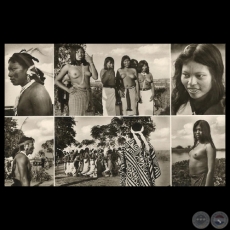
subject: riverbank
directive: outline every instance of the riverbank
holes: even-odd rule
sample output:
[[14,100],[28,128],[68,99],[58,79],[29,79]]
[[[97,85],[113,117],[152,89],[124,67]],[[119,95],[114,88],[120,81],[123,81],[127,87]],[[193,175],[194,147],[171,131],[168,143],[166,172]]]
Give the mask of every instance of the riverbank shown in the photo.
[[[172,165],[172,186],[190,186],[189,166],[189,160],[183,160],[185,161],[180,161],[173,164]],[[224,158],[220,158],[222,159],[216,159],[214,177],[214,186],[225,186],[226,184],[226,177],[225,172],[226,168],[225,167],[226,163]]]

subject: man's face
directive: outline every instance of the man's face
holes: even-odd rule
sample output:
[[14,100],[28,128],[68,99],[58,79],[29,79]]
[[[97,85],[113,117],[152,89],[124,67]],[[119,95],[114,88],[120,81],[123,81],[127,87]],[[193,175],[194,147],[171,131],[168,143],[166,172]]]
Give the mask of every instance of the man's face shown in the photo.
[[9,72],[8,76],[10,77],[10,82],[11,80],[12,84],[17,86],[18,85],[24,86],[27,82],[27,73],[26,75],[27,69],[24,69],[18,62],[12,63],[14,62],[9,62],[9,64],[8,68]]
[[34,142],[30,140],[28,141],[26,141],[24,146],[26,154],[27,155],[32,154],[34,150]]

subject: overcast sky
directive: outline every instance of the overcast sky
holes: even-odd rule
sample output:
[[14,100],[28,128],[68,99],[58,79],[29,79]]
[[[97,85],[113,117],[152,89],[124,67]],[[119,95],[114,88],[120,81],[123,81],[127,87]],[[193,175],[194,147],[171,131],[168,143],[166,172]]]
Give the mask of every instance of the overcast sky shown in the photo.
[[138,61],[145,60],[149,63],[150,71],[155,79],[170,78],[170,44],[87,44],[86,51],[90,56],[93,55],[93,59],[98,72],[99,74],[104,65],[104,61],[106,57],[110,57],[114,58],[115,62],[115,73],[121,66],[121,60],[122,56],[127,55],[132,59],[136,59]]
[[171,123],[172,135],[172,147],[176,147],[176,146],[180,145],[183,147],[187,147],[188,145],[192,146],[194,142],[193,133],[193,127],[194,123],[198,120],[206,120],[209,124],[211,128],[211,135],[216,148],[225,148],[225,142],[226,144],[225,137],[225,117],[224,115],[220,116],[216,116],[212,115],[208,116],[201,116],[197,115],[195,116],[172,116],[171,119],[172,119]]
[[[170,117],[162,117],[152,116],[152,119],[156,125],[156,130],[150,134],[150,136],[151,142],[156,150],[170,150]],[[89,140],[93,139],[90,134],[91,132],[91,128],[96,125],[106,125],[110,123],[113,117],[96,117],[98,118],[92,117],[75,117],[76,125],[75,129],[77,134],[76,135],[75,139],[80,142],[85,139],[89,139]]]
[[31,117],[13,117],[13,119],[17,120],[18,125],[17,126],[18,129],[21,129],[22,126],[22,132],[23,130],[25,136],[34,138],[35,140],[34,146],[35,148],[33,154],[34,156],[40,150],[43,148],[40,146],[48,140],[54,139],[54,118],[52,117],[33,117],[29,116]]
[[15,86],[11,83],[9,78],[8,75],[8,61],[11,56],[15,53],[16,53],[20,52],[23,48],[27,50],[31,48],[39,48],[44,55],[41,54],[37,51],[33,52],[31,55],[35,57],[40,61],[38,62],[34,61],[36,67],[37,67],[41,70],[52,74],[52,77],[45,74],[44,76],[46,77],[45,82],[45,87],[49,93],[52,101],[54,104],[54,82],[53,73],[54,51],[54,45],[52,44],[5,44],[5,105],[8,106],[13,106],[15,102],[15,98],[19,95],[21,88],[21,86]]

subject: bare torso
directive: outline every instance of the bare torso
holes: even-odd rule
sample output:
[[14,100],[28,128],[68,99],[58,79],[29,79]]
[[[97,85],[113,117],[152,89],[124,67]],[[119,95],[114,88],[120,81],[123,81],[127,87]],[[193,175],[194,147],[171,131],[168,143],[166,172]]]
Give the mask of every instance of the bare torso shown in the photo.
[[28,179],[29,186],[32,178],[32,176],[31,171],[32,167],[28,157],[26,156],[22,153],[18,153],[15,157],[13,161],[12,174],[13,179],[15,183],[22,186],[24,178],[23,179],[23,174],[25,177],[27,181]]
[[[85,88],[89,88],[90,86],[90,78],[92,75],[92,74],[89,69],[89,67],[88,65],[86,66],[81,65],[81,66],[68,65],[68,75],[70,78],[71,82],[74,87]],[[84,75],[84,81],[83,78],[83,73]]]
[[189,152],[189,158],[190,156],[189,165],[189,171],[190,175],[198,174],[209,171],[208,170],[208,166],[207,157],[206,144],[203,144],[199,143],[196,147]]
[[125,89],[126,88],[127,88],[131,87],[136,86],[135,80],[137,80],[136,71],[135,69],[131,68],[122,68],[124,69],[120,69],[118,70],[123,81]]
[[[151,89],[151,83],[153,83],[152,74],[150,73],[145,75],[145,76],[140,73],[138,73],[138,79],[140,87],[140,89]],[[145,85],[144,83],[145,80]]]
[[17,108],[17,112],[18,116],[32,116],[41,115],[48,116],[53,115],[53,111],[52,102],[50,96],[44,86],[36,82],[35,82],[28,88],[23,92],[20,98]]

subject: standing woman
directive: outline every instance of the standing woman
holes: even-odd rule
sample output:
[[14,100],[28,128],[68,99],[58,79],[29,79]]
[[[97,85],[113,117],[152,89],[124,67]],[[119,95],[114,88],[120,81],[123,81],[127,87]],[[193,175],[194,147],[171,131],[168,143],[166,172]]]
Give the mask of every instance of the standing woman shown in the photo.
[[136,109],[137,103],[139,100],[140,96],[139,85],[137,79],[137,73],[136,69],[132,68],[130,68],[130,57],[126,55],[122,57],[121,64],[121,68],[117,70],[116,77],[116,85],[118,90],[121,97],[122,105],[122,111],[123,115],[135,115],[137,114]]
[[207,121],[203,120],[200,120],[196,121],[193,127],[194,139],[194,144],[189,153],[190,160],[189,161],[189,172],[191,179],[191,186],[214,186],[214,172],[216,156],[216,149],[211,136],[211,132],[210,127]]
[[225,88],[223,82],[224,65],[221,54],[218,48],[212,44],[192,44],[185,47],[184,51],[179,55],[175,62],[175,72],[173,78],[175,85],[175,87],[172,92],[172,115],[210,115],[225,114]]
[[116,101],[115,86],[115,78],[114,63],[114,59],[111,57],[107,57],[104,61],[104,67],[101,71],[100,73],[101,81],[103,85],[102,94],[103,114],[103,116],[116,116],[116,112],[115,105]]
[[34,61],[39,62],[39,60],[26,52],[26,50],[21,50],[20,53],[14,53],[10,58],[8,62],[8,67],[10,80],[12,84],[16,86],[20,85],[22,88],[20,94],[16,99],[14,110],[15,116],[53,116],[53,107],[51,99],[49,94],[44,86],[45,77],[43,72],[39,69],[35,67]]
[[151,73],[149,71],[149,66],[147,61],[143,60],[141,60],[138,65],[138,81],[140,85],[140,100],[138,106],[139,114],[142,115],[152,115],[154,114],[154,110],[153,109],[154,105],[153,100],[155,92],[154,91],[153,77]]
[[[81,46],[77,45],[71,48],[70,60],[71,58],[71,64],[66,64],[61,70],[57,76],[55,80],[56,85],[64,90],[69,93],[69,114],[70,116],[74,115],[79,116],[84,116],[88,107],[89,102],[90,84],[90,77],[92,76],[94,80],[98,80],[98,74],[93,62],[93,58],[89,56]],[[71,88],[66,87],[62,82],[63,77],[68,73],[72,86]]]

